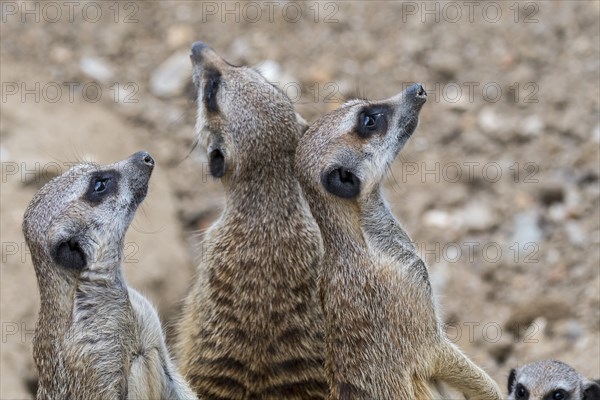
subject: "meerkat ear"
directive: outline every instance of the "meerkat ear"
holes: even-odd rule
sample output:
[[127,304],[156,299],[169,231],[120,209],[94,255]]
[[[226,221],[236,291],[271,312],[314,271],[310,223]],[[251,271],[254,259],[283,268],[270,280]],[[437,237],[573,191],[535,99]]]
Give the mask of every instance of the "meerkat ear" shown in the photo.
[[296,117],[296,121],[298,126],[299,132],[300,137],[302,137],[309,127],[309,125],[303,117],[297,112],[295,113]]
[[56,244],[52,252],[53,252],[52,257],[56,263],[68,269],[72,269],[79,270],[85,267],[87,261],[86,256],[82,248],[80,243],[76,237],[71,237]]
[[209,163],[209,169],[212,176],[216,178],[221,178],[225,174],[226,168],[225,158],[223,153],[220,148],[214,148],[209,151],[208,157]]
[[330,193],[341,198],[350,199],[357,197],[360,192],[360,179],[349,170],[342,167],[338,167],[322,175],[321,182],[325,189]]
[[583,391],[583,400],[600,400],[600,385],[597,383],[592,381],[588,381],[584,386]]
[[511,394],[514,388],[514,384],[516,379],[516,371],[513,367],[510,372],[509,374],[508,381],[508,393]]

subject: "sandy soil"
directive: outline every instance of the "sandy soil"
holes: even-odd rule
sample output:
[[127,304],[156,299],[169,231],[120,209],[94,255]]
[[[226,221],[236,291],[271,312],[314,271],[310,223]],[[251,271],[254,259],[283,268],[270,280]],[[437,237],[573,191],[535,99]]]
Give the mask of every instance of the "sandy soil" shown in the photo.
[[154,300],[167,327],[171,327],[194,271],[200,240],[197,233],[211,224],[223,205],[220,184],[207,177],[204,157],[193,149],[195,102],[190,90],[189,45],[201,38],[234,64],[258,65],[296,101],[297,108],[309,122],[351,97],[385,98],[402,90],[409,82],[423,82],[429,94],[418,131],[402,153],[385,185],[390,204],[427,259],[449,335],[504,387],[509,368],[549,356],[566,361],[590,377],[600,378],[600,289],[599,84],[600,2],[592,1],[486,2],[471,9],[462,2],[263,2],[162,2],[84,2],[70,10],[63,2],[3,2],[0,45],[2,92],[0,126],[2,173],[0,214],[2,251],[0,312],[2,323],[0,399],[30,398],[35,375],[31,354],[31,341],[39,302],[34,272],[20,229],[23,211],[36,190],[48,179],[81,158],[110,163],[141,149],[151,151],[158,163],[147,200],[128,234],[125,268],[129,282]]

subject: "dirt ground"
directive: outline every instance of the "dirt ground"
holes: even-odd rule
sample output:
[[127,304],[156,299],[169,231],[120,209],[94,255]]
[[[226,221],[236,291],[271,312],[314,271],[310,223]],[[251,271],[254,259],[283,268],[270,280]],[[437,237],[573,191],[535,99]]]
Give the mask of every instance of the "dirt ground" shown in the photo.
[[39,303],[36,279],[20,228],[24,207],[43,183],[79,159],[112,162],[145,148],[158,160],[148,197],[128,233],[125,266],[128,281],[155,301],[166,327],[171,327],[193,274],[201,240],[197,233],[211,224],[223,206],[221,184],[207,177],[204,156],[193,149],[195,105],[190,83],[189,46],[196,40],[204,40],[233,64],[262,65],[263,72],[285,90],[309,122],[351,97],[386,98],[412,82],[423,82],[429,94],[418,129],[395,164],[385,186],[390,205],[427,259],[449,337],[504,387],[510,367],[549,357],[566,361],[589,377],[600,378],[600,184],[599,179],[600,1],[461,2],[220,2],[166,1],[138,2],[1,2],[0,60],[2,89],[0,128],[2,172],[1,195],[1,318],[2,322],[0,398],[30,399],[35,376],[30,347]]

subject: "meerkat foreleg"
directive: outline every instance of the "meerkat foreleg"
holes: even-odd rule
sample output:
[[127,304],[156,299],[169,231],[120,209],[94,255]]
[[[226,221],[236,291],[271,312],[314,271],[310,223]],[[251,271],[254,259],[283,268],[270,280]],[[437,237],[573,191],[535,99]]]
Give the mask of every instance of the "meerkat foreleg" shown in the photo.
[[445,382],[465,395],[468,400],[503,400],[502,393],[496,382],[495,382],[480,368],[470,360],[452,343],[447,342],[440,351],[438,363],[438,367],[434,374],[435,378]]

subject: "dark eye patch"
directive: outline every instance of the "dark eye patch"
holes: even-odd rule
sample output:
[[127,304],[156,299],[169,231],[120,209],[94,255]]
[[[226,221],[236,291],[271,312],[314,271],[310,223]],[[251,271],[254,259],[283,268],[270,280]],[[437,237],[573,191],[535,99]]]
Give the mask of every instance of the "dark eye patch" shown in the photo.
[[213,69],[209,69],[205,72],[206,76],[206,81],[205,86],[203,92],[203,101],[208,112],[215,112],[215,113],[219,111],[217,101],[217,96],[219,88],[221,81],[221,73],[218,71]]
[[93,205],[97,205],[112,194],[117,192],[120,174],[117,170],[108,170],[106,171],[99,171],[95,172],[90,176],[89,181],[88,188],[85,195],[85,200]]
[[389,112],[389,107],[385,106],[367,106],[360,110],[358,114],[358,118],[356,122],[355,131],[361,138],[367,138],[375,134],[383,134],[387,131]]

